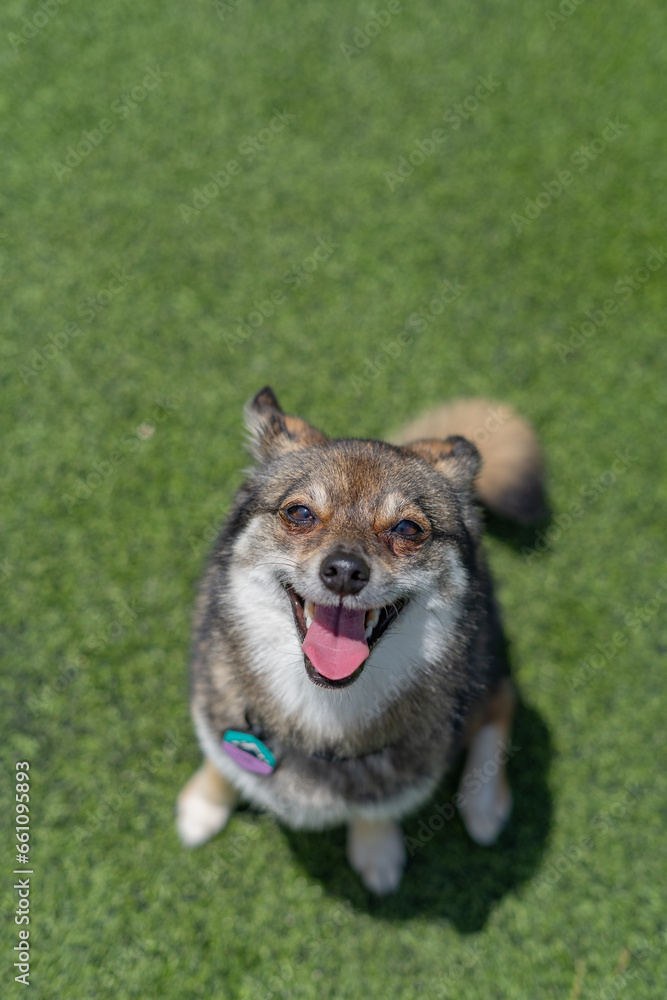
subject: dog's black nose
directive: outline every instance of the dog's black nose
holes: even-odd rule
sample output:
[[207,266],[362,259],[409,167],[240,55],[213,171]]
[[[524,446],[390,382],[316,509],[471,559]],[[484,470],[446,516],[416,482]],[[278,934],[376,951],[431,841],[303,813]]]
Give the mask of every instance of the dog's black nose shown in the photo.
[[337,594],[350,595],[359,593],[366,585],[370,576],[370,569],[366,562],[358,556],[338,550],[325,558],[321,564],[320,573],[321,578],[326,587]]

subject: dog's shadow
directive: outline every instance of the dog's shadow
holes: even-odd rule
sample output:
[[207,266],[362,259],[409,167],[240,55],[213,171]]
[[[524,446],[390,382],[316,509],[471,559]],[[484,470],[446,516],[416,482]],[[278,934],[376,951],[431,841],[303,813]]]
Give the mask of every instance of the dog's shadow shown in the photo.
[[548,784],[548,773],[552,754],[550,737],[545,723],[535,710],[520,702],[513,729],[512,745],[517,748],[507,768],[515,801],[509,824],[491,849],[478,846],[468,838],[457,812],[451,819],[451,801],[456,792],[459,773],[452,774],[442,784],[431,801],[402,824],[408,855],[408,863],[400,889],[392,896],[378,897],[366,890],[347,862],[344,828],[320,834],[285,831],[289,845],[308,876],[319,881],[327,893],[346,899],[355,908],[392,920],[430,916],[449,920],[461,933],[473,933],[483,928],[495,903],[505,895],[515,891],[535,874],[544,850],[551,824],[552,802]]
[[551,509],[545,502],[540,516],[528,523],[517,523],[498,516],[487,510],[485,512],[485,534],[499,541],[510,548],[525,555],[536,553],[543,550],[536,547],[539,543],[544,546],[544,539],[548,538],[547,533],[553,522],[553,515]]

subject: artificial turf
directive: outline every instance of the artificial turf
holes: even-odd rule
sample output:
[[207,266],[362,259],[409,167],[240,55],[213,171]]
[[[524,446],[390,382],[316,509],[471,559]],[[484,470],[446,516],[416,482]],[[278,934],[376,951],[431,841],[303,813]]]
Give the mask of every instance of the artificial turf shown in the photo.
[[[0,104],[5,130],[1,185],[3,498],[2,607],[5,628],[2,691],[3,996],[22,996],[15,974],[14,767],[27,759],[31,777],[30,995],[40,998],[421,998],[657,998],[667,981],[665,806],[665,500],[665,299],[664,10],[656,0],[629,5],[570,2],[360,4],[226,2],[156,3],[6,0],[0,36]],[[412,855],[401,890],[384,902],[371,898],[345,863],[344,831],[297,835],[250,811],[237,812],[224,835],[191,853],[178,844],[173,825],[173,799],[200,759],[188,715],[186,670],[192,597],[211,540],[245,468],[240,417],[244,401],[269,382],[287,407],[336,435],[379,436],[444,397],[475,394],[510,400],[538,427],[548,459],[553,520],[538,531],[493,526],[488,542],[522,697],[510,770],[516,807],[509,827],[493,850],[471,845],[457,819],[439,823],[432,804],[405,823]],[[451,781],[434,801],[449,802]]]

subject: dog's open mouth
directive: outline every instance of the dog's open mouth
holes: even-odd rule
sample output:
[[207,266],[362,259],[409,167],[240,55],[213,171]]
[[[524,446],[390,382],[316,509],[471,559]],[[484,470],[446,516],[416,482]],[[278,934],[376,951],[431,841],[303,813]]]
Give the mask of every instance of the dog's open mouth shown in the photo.
[[368,610],[352,610],[339,606],[333,607],[318,605],[304,599],[289,585],[284,586],[290,598],[296,627],[302,642],[306,670],[310,679],[319,686],[341,688],[350,684],[359,677],[370,651],[407,603],[407,599],[401,599],[385,607]]

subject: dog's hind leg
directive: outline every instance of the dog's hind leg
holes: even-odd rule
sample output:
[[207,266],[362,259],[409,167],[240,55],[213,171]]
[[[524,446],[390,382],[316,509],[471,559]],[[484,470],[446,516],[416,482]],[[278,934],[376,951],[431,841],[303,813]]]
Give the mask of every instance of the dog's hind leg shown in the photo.
[[181,840],[185,846],[192,847],[198,846],[223,829],[235,807],[239,796],[236,790],[217,770],[209,760],[205,759],[204,764],[185,785],[178,796],[177,805],[177,829]]
[[512,752],[510,745],[511,725],[515,709],[516,697],[511,681],[507,677],[473,720],[468,737],[468,752],[459,788],[459,810],[468,833],[475,842],[483,846],[488,846],[494,843],[508,820],[512,806],[512,797],[507,778],[506,765]]

